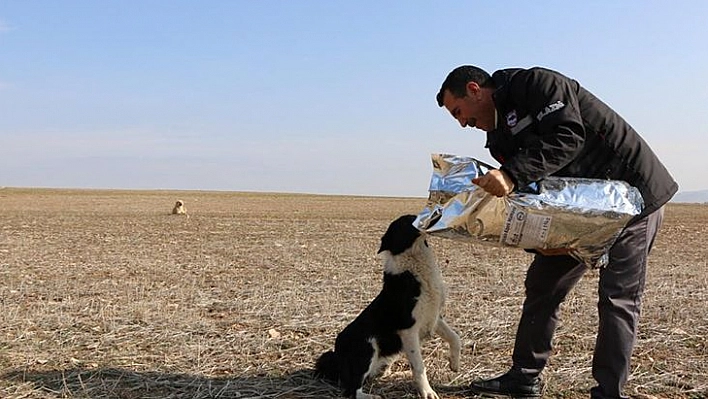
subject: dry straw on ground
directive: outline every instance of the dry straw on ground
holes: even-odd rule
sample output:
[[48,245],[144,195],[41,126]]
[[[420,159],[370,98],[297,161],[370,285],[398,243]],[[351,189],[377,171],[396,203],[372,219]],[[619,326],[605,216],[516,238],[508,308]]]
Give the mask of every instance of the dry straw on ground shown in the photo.
[[[375,254],[383,229],[399,214],[420,212],[424,198],[383,198],[208,192],[126,191],[90,191],[5,189],[0,192],[0,398],[335,398],[339,390],[312,377],[310,370],[318,354],[332,346],[337,333],[374,297],[380,287],[381,265]],[[641,328],[627,394],[640,398],[695,398],[708,396],[708,268],[706,262],[708,206],[671,204],[667,209],[665,223],[651,257]],[[431,240],[450,291],[446,318],[464,341],[461,372],[449,372],[445,358],[446,348],[438,337],[425,343],[424,348],[430,381],[443,398],[465,398],[469,381],[504,371],[509,365],[515,327],[523,296],[523,274],[530,257],[524,251],[466,244],[435,238]],[[589,369],[596,322],[596,272],[589,272],[564,304],[552,359],[544,374],[547,397],[586,398],[593,383]],[[415,398],[407,363],[399,362],[391,375],[370,385],[371,390],[388,398]],[[190,205],[190,219],[169,214],[176,197]]]

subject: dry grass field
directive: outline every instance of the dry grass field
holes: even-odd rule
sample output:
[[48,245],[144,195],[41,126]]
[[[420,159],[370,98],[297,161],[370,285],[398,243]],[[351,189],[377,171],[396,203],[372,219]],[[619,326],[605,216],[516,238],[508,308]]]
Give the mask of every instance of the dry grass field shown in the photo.
[[[391,220],[403,213],[419,213],[426,199],[184,191],[113,191],[20,189],[0,188],[0,398],[335,398],[339,390],[310,376],[316,356],[332,347],[336,334],[378,293],[382,268],[376,253],[381,235]],[[669,204],[664,224],[651,258],[640,333],[627,394],[637,398],[696,398],[708,396],[708,250],[708,205]],[[515,328],[523,296],[522,281],[530,256],[521,250],[495,248],[434,238],[429,241],[436,253],[450,292],[445,317],[464,341],[461,372],[450,372],[445,359],[446,347],[438,337],[423,345],[430,381],[443,399],[472,397],[466,388],[471,380],[504,372],[509,365]],[[596,272],[589,271],[564,304],[553,357],[544,373],[547,397],[586,398],[593,382],[589,371],[596,323]],[[391,375],[370,385],[371,390],[388,398],[416,398],[406,362],[398,362]],[[190,217],[169,214],[177,198],[184,200]]]

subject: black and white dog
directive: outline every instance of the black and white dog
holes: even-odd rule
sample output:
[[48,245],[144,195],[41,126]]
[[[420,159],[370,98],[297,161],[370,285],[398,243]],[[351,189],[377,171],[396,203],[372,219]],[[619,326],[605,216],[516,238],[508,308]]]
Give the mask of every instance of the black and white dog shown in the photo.
[[383,289],[378,295],[336,338],[334,351],[327,351],[316,361],[315,374],[340,385],[346,398],[375,399],[380,396],[363,393],[362,386],[367,377],[374,378],[389,367],[401,352],[405,353],[412,370],[414,380],[420,396],[425,399],[438,399],[437,395],[428,382],[420,345],[421,339],[427,338],[434,332],[440,335],[449,345],[449,366],[454,371],[459,370],[461,345],[459,337],[441,317],[445,299],[445,288],[441,273],[432,251],[429,247],[424,234],[413,226],[415,215],[404,215],[392,222],[382,237],[379,252],[384,260]]

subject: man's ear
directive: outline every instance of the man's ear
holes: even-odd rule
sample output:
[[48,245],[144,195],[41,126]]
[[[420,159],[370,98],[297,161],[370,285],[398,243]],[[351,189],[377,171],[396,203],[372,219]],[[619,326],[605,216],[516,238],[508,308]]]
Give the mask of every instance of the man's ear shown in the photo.
[[473,98],[477,98],[481,90],[480,86],[475,82],[471,81],[466,84],[466,91],[468,96]]

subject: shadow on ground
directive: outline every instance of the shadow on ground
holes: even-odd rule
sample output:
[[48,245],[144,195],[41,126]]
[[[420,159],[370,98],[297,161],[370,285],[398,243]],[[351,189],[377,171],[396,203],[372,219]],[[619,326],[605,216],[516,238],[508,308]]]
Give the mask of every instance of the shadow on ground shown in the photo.
[[[174,374],[159,372],[138,372],[131,370],[116,368],[90,369],[75,368],[64,370],[36,371],[19,370],[8,372],[0,376],[2,380],[13,385],[32,385],[25,388],[25,392],[16,392],[19,397],[31,397],[31,391],[41,391],[44,397],[106,399],[138,399],[149,398],[172,399],[188,399],[227,398],[231,399],[280,398],[288,399],[321,398],[339,398],[339,389],[313,377],[311,370],[300,370],[286,375],[272,376],[206,377],[188,374]],[[416,394],[411,381],[393,381],[389,383],[378,380],[374,389],[384,397],[415,398]],[[465,392],[459,387],[434,386],[438,394],[460,394]]]
[[159,372],[139,372],[120,368],[86,369],[76,369],[41,371],[13,371],[3,374],[0,378],[14,384],[29,383],[36,389],[62,398],[71,397],[98,399],[110,398],[123,399],[162,398],[195,398],[250,398],[263,397],[294,398],[335,397],[337,392],[335,388],[313,378],[310,370],[304,370],[281,376],[209,377],[187,374],[174,374]]

